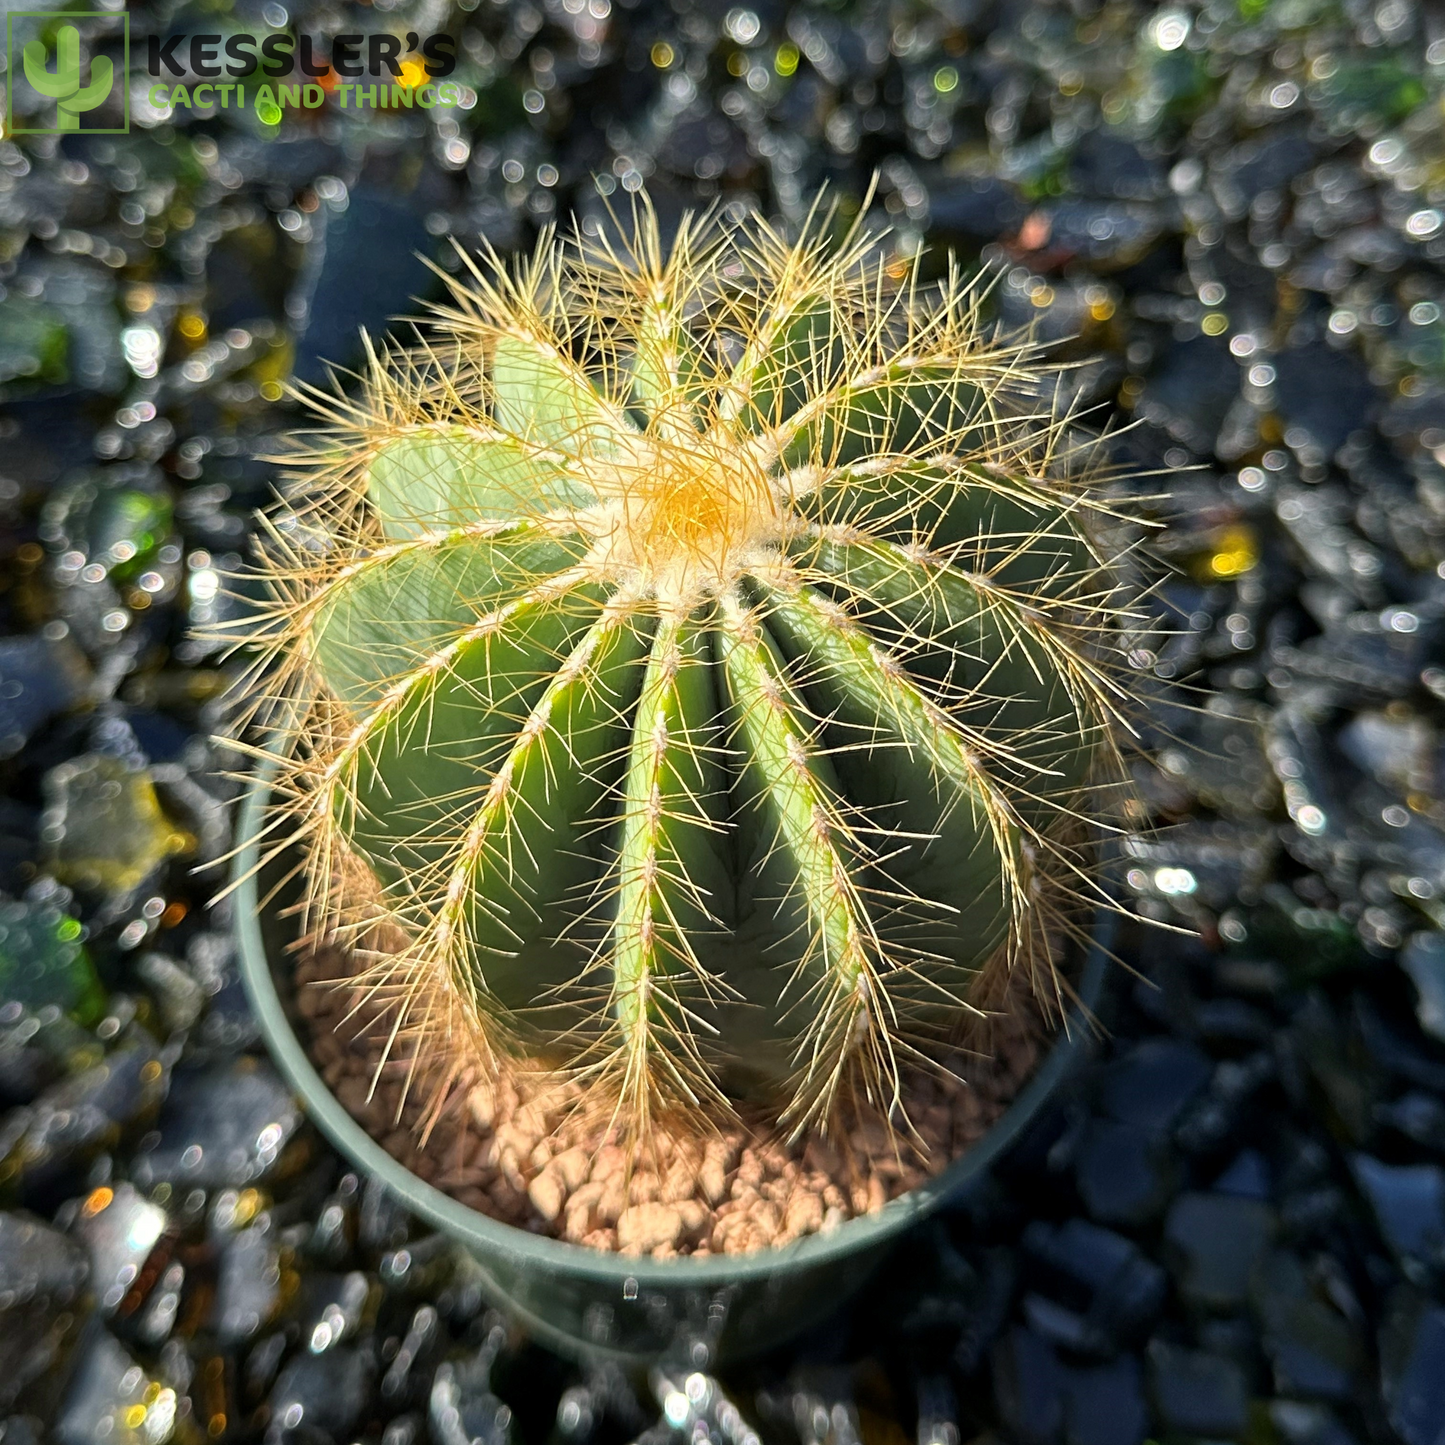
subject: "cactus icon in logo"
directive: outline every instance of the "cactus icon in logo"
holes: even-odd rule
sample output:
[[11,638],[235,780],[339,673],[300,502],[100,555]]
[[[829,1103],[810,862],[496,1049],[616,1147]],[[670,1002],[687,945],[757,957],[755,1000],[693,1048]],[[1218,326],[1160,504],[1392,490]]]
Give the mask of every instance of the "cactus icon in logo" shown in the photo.
[[[81,32],[74,23],[61,24],[53,31],[54,65],[50,65],[50,48],[44,35],[57,20],[78,19],[95,20],[94,14],[72,15],[61,13],[34,15],[12,12],[7,19],[7,53],[14,58],[16,51],[15,21],[42,21],[42,33],[31,37],[20,47],[24,81],[32,91],[56,103],[56,122],[55,126],[16,124],[14,91],[20,88],[12,59],[12,91],[7,119],[11,132],[110,132],[128,129],[128,99],[122,90],[126,124],[121,126],[86,124],[87,113],[94,112],[111,94],[116,78],[115,63],[107,56],[88,56],[88,76],[83,76]],[[128,52],[128,18],[123,45]]]

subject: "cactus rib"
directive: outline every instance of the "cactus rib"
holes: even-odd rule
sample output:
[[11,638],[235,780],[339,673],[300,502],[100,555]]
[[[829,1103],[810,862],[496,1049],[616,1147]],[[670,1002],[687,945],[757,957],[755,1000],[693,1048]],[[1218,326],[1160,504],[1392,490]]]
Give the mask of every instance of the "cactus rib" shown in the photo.
[[807,941],[782,992],[802,988],[792,1007],[811,1010],[795,1052],[800,1074],[794,1089],[794,1114],[804,1120],[829,1109],[841,1077],[838,1065],[850,1052],[837,1041],[862,1042],[870,1094],[882,1094],[885,1109],[896,1101],[899,1079],[888,1025],[895,1017],[881,976],[890,963],[866,906],[860,878],[865,849],[856,829],[846,818],[827,757],[817,748],[803,703],[787,680],[783,661],[765,626],[733,596],[720,598],[719,656],[734,705],[735,725],[751,767],[763,817],[767,864],[780,861],[793,882],[791,903],[801,904]]
[[[611,888],[615,896],[612,928],[604,945],[617,1041],[605,1067],[617,1075],[618,1107],[644,1129],[658,1104],[673,1100],[722,1102],[699,1051],[694,1031],[701,1020],[688,995],[714,1000],[730,992],[727,983],[704,964],[694,940],[725,925],[711,910],[701,869],[687,866],[709,845],[691,834],[717,827],[708,810],[705,740],[693,735],[707,726],[707,712],[698,723],[699,687],[710,690],[710,682],[698,653],[699,635],[676,615],[661,619],[647,664],[635,717],[620,810],[621,835]],[[675,1042],[671,1050],[655,1048],[663,1035]]]

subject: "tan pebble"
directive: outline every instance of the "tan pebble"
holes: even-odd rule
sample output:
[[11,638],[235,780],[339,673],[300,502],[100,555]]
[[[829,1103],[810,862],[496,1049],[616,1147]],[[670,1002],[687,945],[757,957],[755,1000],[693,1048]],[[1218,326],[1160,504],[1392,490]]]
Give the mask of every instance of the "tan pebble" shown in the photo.
[[782,1226],[780,1211],[770,1202],[764,1201],[750,1216],[753,1234],[758,1242],[752,1247],[763,1247],[773,1243]]
[[509,1150],[520,1156],[530,1153],[534,1140],[526,1140],[518,1129],[514,1120],[507,1119],[499,1122],[495,1130],[495,1136],[499,1149]]
[[599,1226],[593,1208],[587,1204],[577,1205],[574,1196],[569,1198],[562,1231],[563,1237],[572,1242],[580,1243]]
[[623,1150],[617,1146],[608,1144],[597,1150],[590,1163],[589,1178],[593,1180],[606,1180],[624,1174],[627,1163],[627,1156]]
[[683,1222],[683,1228],[688,1235],[695,1235],[702,1230],[710,1216],[709,1212],[701,1202],[695,1199],[689,1199],[679,1202],[677,1207]]
[[584,1245],[607,1252],[615,1252],[617,1248],[617,1238],[616,1231],[612,1229],[597,1229],[580,1241]]
[[736,1213],[717,1220],[711,1235],[710,1244],[714,1252],[732,1254],[742,1252],[747,1234],[750,1226],[745,1216]]
[[517,1193],[526,1193],[527,1183],[517,1152],[514,1148],[504,1146],[499,1151],[497,1162],[502,1174]]
[[369,1088],[366,1078],[356,1075],[351,1075],[341,1081],[336,1091],[338,1099],[351,1114],[356,1115],[365,1111],[367,1107]]
[[822,1191],[822,1197],[825,1208],[830,1209],[842,1210],[846,1208],[847,1201],[843,1192],[836,1184],[830,1182]]
[[764,1180],[758,1193],[775,1204],[785,1205],[792,1192],[791,1184],[784,1177],[772,1177]]
[[651,1257],[657,1260],[665,1260],[678,1257],[678,1250],[674,1247],[670,1245],[662,1245],[655,1248],[651,1251]]
[[841,1205],[830,1205],[825,1211],[820,1228],[820,1233],[830,1233],[844,1223],[848,1216]]
[[628,1203],[635,1205],[641,1205],[653,1203],[659,1199],[661,1183],[656,1174],[641,1170],[633,1175],[627,1193]]
[[683,1219],[678,1208],[658,1203],[644,1203],[634,1205],[623,1211],[617,1222],[618,1249],[626,1253],[647,1253],[663,1246],[675,1246],[683,1227]]
[[822,1225],[824,1214],[823,1202],[819,1195],[809,1190],[799,1190],[794,1192],[788,1202],[784,1218],[784,1229],[789,1234],[795,1236],[816,1232]]
[[871,1214],[878,1212],[888,1200],[882,1179],[875,1174],[869,1180],[866,1199],[866,1211]]
[[487,1191],[502,1218],[509,1218],[518,1211],[522,1201],[526,1199],[525,1193],[515,1187],[504,1174],[494,1181]]
[[777,1178],[782,1175],[789,1161],[786,1151],[776,1144],[770,1144],[758,1149],[757,1156],[763,1178]]
[[594,1207],[600,1202],[608,1187],[606,1183],[599,1181],[587,1181],[569,1191],[567,1207],[569,1212],[576,1207]]
[[669,1167],[660,1189],[660,1199],[666,1203],[676,1203],[692,1198],[695,1193],[697,1185],[695,1164],[683,1159],[677,1159]]
[[550,1162],[552,1155],[552,1148],[549,1140],[543,1139],[532,1150],[529,1157],[529,1165],[534,1170],[541,1170]]
[[729,1171],[736,1165],[741,1147],[737,1138],[731,1135],[709,1137],[704,1146],[704,1161],[715,1160],[721,1164],[725,1171]]
[[530,1103],[518,1109],[513,1117],[513,1126],[521,1137],[528,1141],[528,1152],[542,1138],[550,1132],[544,1113],[535,1103]]
[[555,1155],[551,1166],[563,1180],[569,1190],[576,1190],[588,1180],[590,1171],[590,1159],[587,1151],[579,1146],[573,1146]]
[[699,1172],[699,1184],[704,1196],[710,1204],[716,1205],[723,1199],[727,1191],[727,1171],[721,1159],[709,1157],[705,1158]]
[[620,1175],[601,1182],[602,1192],[595,1207],[596,1216],[607,1225],[616,1224],[627,1202]]
[[528,1186],[528,1196],[539,1214],[549,1223],[556,1220],[562,1212],[567,1196],[563,1181],[550,1171],[542,1171]]
[[744,1149],[738,1162],[734,1190],[735,1194],[739,1183],[755,1189],[762,1182],[764,1175],[763,1165],[757,1154],[752,1149]]

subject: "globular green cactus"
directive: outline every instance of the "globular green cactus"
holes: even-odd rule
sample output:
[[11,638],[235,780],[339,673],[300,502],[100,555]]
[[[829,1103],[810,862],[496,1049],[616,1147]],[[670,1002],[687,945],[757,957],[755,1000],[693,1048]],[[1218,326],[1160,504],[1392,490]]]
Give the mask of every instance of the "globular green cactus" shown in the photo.
[[900,1079],[1029,974],[1036,991],[1058,1000],[1045,934],[1066,919],[1071,880],[1086,878],[1077,835],[1115,735],[1114,637],[1120,583],[1099,541],[1077,447],[1027,349],[988,337],[976,289],[952,272],[938,285],[820,213],[792,245],[762,222],[685,221],[668,248],[644,205],[628,241],[544,239],[527,263],[470,267],[417,345],[373,354],[358,397],[310,395],[331,426],[307,443],[290,504],[271,524],[272,609],[245,624],[287,709],[277,837],[305,840],[313,922],[328,928],[387,916],[406,941],[373,960],[366,974],[434,1079],[453,1082],[527,1058],[568,1073],[639,1133],[670,1109],[712,1114],[761,1098],[792,1131],[827,1125],[847,1099],[900,1116]]

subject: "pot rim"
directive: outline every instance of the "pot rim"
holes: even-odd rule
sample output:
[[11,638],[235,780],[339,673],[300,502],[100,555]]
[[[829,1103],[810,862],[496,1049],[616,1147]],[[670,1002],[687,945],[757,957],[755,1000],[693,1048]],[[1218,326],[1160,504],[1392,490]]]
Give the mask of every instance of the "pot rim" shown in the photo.
[[934,1178],[885,1204],[877,1213],[855,1217],[827,1232],[813,1233],[786,1245],[738,1255],[681,1256],[666,1260],[604,1252],[502,1223],[464,1204],[419,1177],[394,1158],[347,1112],[316,1070],[295,1031],[277,990],[262,929],[258,882],[264,814],[278,764],[274,758],[262,758],[238,816],[243,843],[236,852],[232,872],[233,903],[240,964],[244,985],[272,1058],[310,1116],[339,1152],[379,1179],[417,1216],[466,1244],[490,1253],[526,1254],[559,1271],[633,1289],[707,1287],[769,1277],[793,1265],[821,1265],[881,1243],[929,1215],[976,1180],[1019,1138],[1087,1047],[1091,1014],[1101,995],[1116,923],[1114,911],[1101,905],[1091,927],[1078,996],[1046,1057],[984,1136]]

